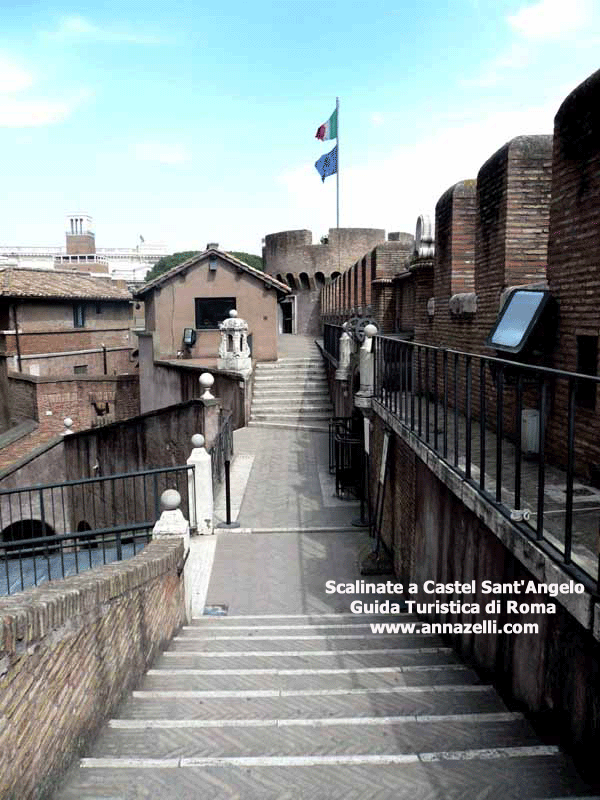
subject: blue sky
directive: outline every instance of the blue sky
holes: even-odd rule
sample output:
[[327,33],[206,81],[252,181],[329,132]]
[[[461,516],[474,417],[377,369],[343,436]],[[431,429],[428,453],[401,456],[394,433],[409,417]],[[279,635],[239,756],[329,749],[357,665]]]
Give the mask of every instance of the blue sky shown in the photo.
[[0,146],[1,150],[0,237],[1,245],[62,244],[66,214],[80,211],[94,216],[98,246],[135,246],[140,233],[147,242],[162,241],[172,250],[201,247],[214,240],[224,248],[260,253],[261,236],[283,229],[310,228],[315,242],[335,224],[335,177],[322,183],[313,163],[334,144],[315,140],[316,127],[327,119],[340,95],[340,225],[412,231],[419,213],[433,214],[437,198],[455,181],[476,176],[478,168],[497,148],[516,135],[552,132],[552,119],[565,95],[600,66],[600,3],[596,0],[432,0],[428,4],[374,0],[370,3],[327,0],[291,0],[214,3],[156,0],[67,4],[38,2],[2,4],[0,32]]

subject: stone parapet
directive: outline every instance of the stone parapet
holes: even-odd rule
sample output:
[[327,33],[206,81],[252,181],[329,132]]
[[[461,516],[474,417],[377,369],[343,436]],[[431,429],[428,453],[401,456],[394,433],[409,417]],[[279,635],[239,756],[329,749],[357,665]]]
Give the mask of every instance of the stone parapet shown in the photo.
[[18,594],[0,599],[0,717],[5,721],[0,731],[0,750],[3,754],[3,766],[0,772],[0,796],[31,800],[48,796],[73,758],[79,756],[97,733],[100,726],[115,710],[124,693],[132,689],[161,649],[165,646],[184,619],[184,599],[183,582],[179,572],[183,559],[182,542],[160,541],[151,543],[137,556]]

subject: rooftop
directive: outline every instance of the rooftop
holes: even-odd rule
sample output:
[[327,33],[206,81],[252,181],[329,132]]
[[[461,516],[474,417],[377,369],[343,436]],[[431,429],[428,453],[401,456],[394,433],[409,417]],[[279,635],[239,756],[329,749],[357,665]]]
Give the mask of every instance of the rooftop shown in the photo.
[[108,276],[103,276],[64,270],[41,270],[30,268],[0,267],[0,296],[57,299],[78,299],[128,301],[132,299],[130,292],[124,287],[120,286]]

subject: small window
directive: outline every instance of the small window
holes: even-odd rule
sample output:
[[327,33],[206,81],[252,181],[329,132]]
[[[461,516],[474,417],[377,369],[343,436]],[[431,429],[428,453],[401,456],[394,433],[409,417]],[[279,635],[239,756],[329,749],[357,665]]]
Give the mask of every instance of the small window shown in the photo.
[[[584,375],[597,376],[598,348],[598,338],[595,336],[585,335],[577,336],[577,372]],[[596,382],[585,380],[578,380],[576,390],[576,402],[579,407],[595,410],[596,404]]]
[[75,365],[73,368],[74,374],[87,374],[88,366],[86,365]]
[[73,308],[74,327],[80,328],[85,326],[85,304],[75,304]]
[[102,304],[100,303],[96,303],[96,308],[95,306],[96,314],[98,315],[102,313]]
[[197,330],[208,329],[218,329],[220,323],[227,319],[230,311],[236,309],[236,297],[224,297],[222,298],[195,298],[195,326]]

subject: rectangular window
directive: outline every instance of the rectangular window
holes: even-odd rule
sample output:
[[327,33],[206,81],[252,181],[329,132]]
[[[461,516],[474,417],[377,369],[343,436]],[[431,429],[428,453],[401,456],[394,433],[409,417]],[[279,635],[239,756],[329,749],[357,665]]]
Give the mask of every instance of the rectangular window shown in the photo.
[[102,313],[102,304],[100,303],[96,303],[96,313],[97,315]]
[[[598,340],[597,336],[581,335],[577,337],[577,372],[586,375],[597,376],[598,348]],[[595,410],[596,404],[596,383],[592,381],[582,380],[578,380],[576,391],[576,402],[579,407]]]
[[74,369],[74,374],[87,374],[87,369],[88,369],[87,365],[76,365],[72,368]]
[[80,328],[85,326],[85,305],[81,303],[73,305],[73,313],[74,327]]
[[229,317],[229,311],[236,309],[236,297],[223,297],[221,298],[195,298],[195,326],[197,330],[218,329],[220,323]]

